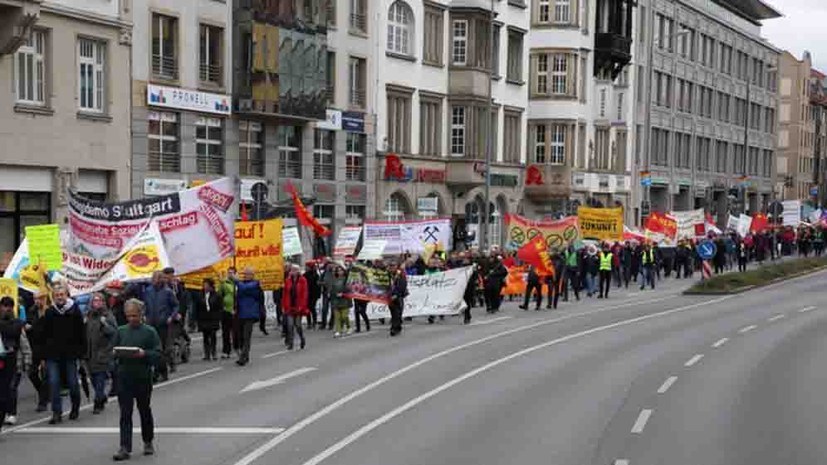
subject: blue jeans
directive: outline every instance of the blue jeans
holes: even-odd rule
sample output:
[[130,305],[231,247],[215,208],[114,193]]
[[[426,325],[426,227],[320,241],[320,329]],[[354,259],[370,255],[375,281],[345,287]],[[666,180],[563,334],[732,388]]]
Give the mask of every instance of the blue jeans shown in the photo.
[[640,289],[643,290],[646,285],[649,284],[653,290],[655,287],[653,267],[651,266],[643,266],[641,272],[641,280]]
[[46,363],[47,372],[52,400],[52,413],[62,414],[62,409],[61,390],[62,386],[61,379],[61,373],[65,371],[65,377],[69,388],[72,405],[76,406],[80,404],[80,392],[78,378],[78,367],[76,359],[48,359]]
[[91,381],[93,388],[95,396],[94,395],[95,401],[101,402],[107,399],[106,388],[106,383],[109,373],[109,372],[104,371],[102,372],[95,372],[91,373]]
[[595,275],[592,274],[586,271],[585,276],[585,284],[588,296],[589,295],[591,295],[595,293]]

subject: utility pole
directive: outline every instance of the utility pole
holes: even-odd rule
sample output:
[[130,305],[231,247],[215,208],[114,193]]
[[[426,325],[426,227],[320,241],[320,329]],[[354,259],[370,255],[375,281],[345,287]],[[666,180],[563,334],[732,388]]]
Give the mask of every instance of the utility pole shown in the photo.
[[486,126],[487,130],[486,137],[485,160],[485,174],[484,203],[482,211],[483,215],[482,227],[480,231],[480,246],[483,251],[490,249],[488,227],[489,229],[491,173],[492,153],[493,149],[492,144],[493,129],[492,124],[493,123],[491,115],[493,108],[492,96],[493,92],[494,62],[494,36],[495,32],[494,23],[495,14],[494,9],[494,0],[490,0],[489,24],[488,65],[489,70],[488,77],[487,102],[488,112],[487,110]]
[[821,137],[822,115],[822,107],[819,105],[814,105],[815,129],[814,154],[814,167],[813,180],[818,189],[816,199],[815,197],[816,208],[823,206],[827,203],[827,196],[825,192],[825,180],[823,175],[824,169],[822,168],[821,151]]
[[748,211],[747,200],[747,185],[746,180],[748,176],[747,171],[747,160],[749,156],[749,135],[750,113],[750,105],[751,81],[752,77],[750,71],[749,63],[747,67],[748,71],[746,78],[746,102],[744,128],[744,149],[742,163],[742,172],[743,178],[739,189],[742,211],[745,215]]

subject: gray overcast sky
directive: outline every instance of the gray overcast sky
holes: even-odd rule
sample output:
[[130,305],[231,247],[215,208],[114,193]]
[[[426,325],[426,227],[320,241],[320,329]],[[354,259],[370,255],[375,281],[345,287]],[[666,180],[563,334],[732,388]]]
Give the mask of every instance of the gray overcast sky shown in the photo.
[[812,56],[813,67],[827,73],[827,0],[763,0],[785,16],[781,18],[763,21],[762,35],[779,48],[787,50],[800,59],[804,50],[809,50]]

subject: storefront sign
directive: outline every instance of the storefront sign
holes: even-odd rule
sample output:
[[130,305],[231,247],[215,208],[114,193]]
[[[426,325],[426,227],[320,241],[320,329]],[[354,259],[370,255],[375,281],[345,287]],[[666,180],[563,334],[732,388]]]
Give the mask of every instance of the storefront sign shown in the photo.
[[541,168],[537,165],[530,165],[526,171],[526,179],[525,183],[527,186],[532,185],[544,185],[543,172]]
[[417,199],[417,210],[419,214],[436,214],[438,210],[438,198],[434,197],[421,197]]
[[224,115],[230,115],[232,98],[228,95],[210,93],[193,90],[149,84],[147,86],[147,104],[153,106],[167,108],[187,110]]
[[365,129],[364,128],[365,123],[364,118],[364,113],[358,112],[346,111],[348,112],[342,112],[341,117],[341,128],[348,132],[360,133],[364,133]]
[[336,186],[333,184],[314,184],[314,194],[317,201],[324,202],[335,202],[336,196]]
[[338,110],[328,109],[326,111],[326,120],[315,123],[316,128],[320,129],[329,130],[342,130],[342,112]]
[[394,154],[388,154],[385,159],[385,165],[384,176],[385,180],[406,182],[444,183],[447,178],[447,174],[446,170],[426,168],[414,168],[404,166],[400,158]]
[[182,180],[153,178],[145,178],[144,183],[144,195],[149,196],[153,196],[173,194],[186,189],[187,185],[186,181]]
[[367,197],[366,188],[365,186],[355,185],[346,185],[346,202],[351,203],[362,203],[366,202]]
[[491,186],[510,187],[516,187],[518,183],[518,176],[514,175],[491,173]]

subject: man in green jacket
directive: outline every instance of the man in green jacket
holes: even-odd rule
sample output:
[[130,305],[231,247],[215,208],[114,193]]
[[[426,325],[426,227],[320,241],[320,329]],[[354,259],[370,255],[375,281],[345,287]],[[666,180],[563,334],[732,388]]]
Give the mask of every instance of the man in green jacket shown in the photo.
[[137,404],[141,422],[141,432],[144,443],[144,455],[154,455],[154,421],[150,405],[152,389],[153,368],[160,359],[160,339],[154,328],[142,322],[143,312],[143,303],[136,299],[129,299],[123,307],[128,324],[119,328],[115,341],[116,358],[118,362],[118,399],[120,410],[120,449],[112,458],[116,461],[128,460],[132,450],[133,425],[132,420],[133,406]]
[[229,267],[227,276],[219,283],[217,291],[222,298],[224,310],[221,316],[222,348],[222,359],[227,359],[231,357],[233,347],[237,349],[237,338],[234,329],[235,297],[236,299],[235,272],[235,268]]

